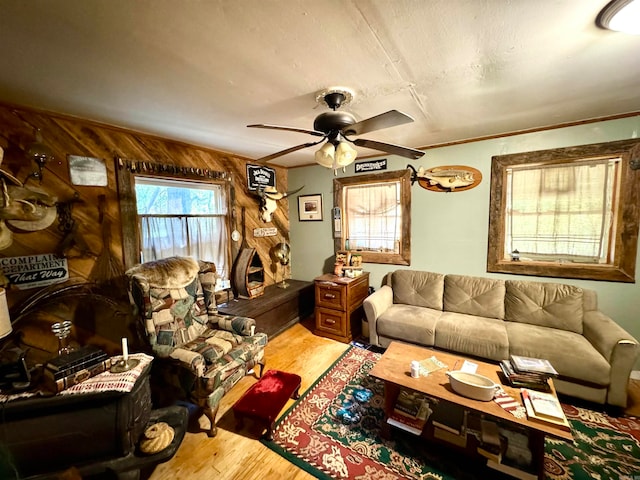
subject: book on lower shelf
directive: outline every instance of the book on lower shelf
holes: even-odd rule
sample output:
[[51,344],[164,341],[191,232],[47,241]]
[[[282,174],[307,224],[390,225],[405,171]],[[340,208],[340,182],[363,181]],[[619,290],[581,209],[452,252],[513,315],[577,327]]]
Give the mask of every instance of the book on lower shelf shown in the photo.
[[446,402],[440,402],[433,407],[433,411],[431,415],[431,420],[434,426],[441,428],[455,434],[460,434],[465,432],[466,410],[461,406]]
[[454,433],[448,430],[439,427],[434,424],[433,431],[433,437],[439,440],[461,447],[466,447],[467,443],[467,437],[466,433]]
[[401,428],[417,435],[421,434],[425,424],[432,412],[428,397],[424,394],[410,390],[401,389],[393,411],[387,421],[391,425]]
[[497,423],[486,419],[481,419],[480,424],[480,442],[477,448],[477,452],[484,457],[498,462],[502,461],[503,452],[505,452],[507,443],[505,438],[500,436],[499,428]]
[[417,417],[425,402],[428,402],[428,398],[426,394],[407,389],[401,389],[400,391],[394,407],[394,411],[400,412],[412,417]]
[[555,425],[566,431],[570,431],[570,425],[562,409],[560,402],[554,394],[522,388],[521,394],[526,411],[528,419]]
[[420,435],[422,432],[426,423],[426,419],[420,419],[413,417],[394,411],[391,415],[387,420],[387,423],[416,435]]

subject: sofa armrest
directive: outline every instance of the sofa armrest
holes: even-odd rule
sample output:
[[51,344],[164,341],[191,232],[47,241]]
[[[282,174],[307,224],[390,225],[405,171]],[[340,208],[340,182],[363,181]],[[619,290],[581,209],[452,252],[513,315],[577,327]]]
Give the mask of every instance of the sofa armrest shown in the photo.
[[363,305],[369,328],[369,340],[371,344],[379,346],[379,340],[376,328],[377,319],[393,304],[393,291],[391,287],[386,284],[372,294],[365,298]]
[[583,321],[583,335],[609,363],[611,368],[611,375],[607,403],[613,405],[623,407],[627,407],[627,390],[630,374],[640,353],[640,347],[637,340],[630,335],[627,331],[602,312],[596,310],[586,312]]

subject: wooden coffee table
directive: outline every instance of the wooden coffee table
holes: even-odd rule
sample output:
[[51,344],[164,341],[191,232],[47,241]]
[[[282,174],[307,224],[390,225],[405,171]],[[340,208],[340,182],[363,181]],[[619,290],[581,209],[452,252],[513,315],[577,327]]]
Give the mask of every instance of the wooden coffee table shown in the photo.
[[[533,467],[539,478],[543,478],[544,442],[546,435],[570,441],[574,440],[571,433],[555,425],[531,421],[526,418],[518,418],[493,401],[484,402],[471,399],[460,395],[452,390],[446,371],[459,369],[466,358],[477,365],[477,373],[492,379],[496,384],[501,384],[505,392],[522,404],[520,390],[502,384],[499,365],[483,362],[473,358],[398,342],[392,342],[369,374],[383,381],[385,388],[385,420],[391,416],[401,388],[409,389],[423,393],[439,402],[448,402],[455,408],[462,407],[468,415],[491,419],[495,421],[506,428],[513,426],[514,430],[527,432],[529,439],[529,447],[532,453]],[[410,361],[415,360],[423,360],[434,356],[449,367],[431,373],[426,377],[412,378],[410,374]],[[469,442],[463,449],[467,454],[476,456],[477,443]],[[421,436],[432,440],[433,428],[428,421]],[[392,427],[385,421],[382,427],[382,436],[390,437]],[[551,390],[555,394],[553,383],[550,379]],[[452,445],[451,448],[461,448]]]

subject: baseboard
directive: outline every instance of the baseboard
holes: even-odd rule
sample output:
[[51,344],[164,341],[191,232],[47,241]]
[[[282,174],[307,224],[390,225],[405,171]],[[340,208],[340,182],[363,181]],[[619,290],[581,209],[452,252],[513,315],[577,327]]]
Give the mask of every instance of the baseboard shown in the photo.
[[630,378],[636,380],[640,380],[640,370],[633,370],[630,375]]

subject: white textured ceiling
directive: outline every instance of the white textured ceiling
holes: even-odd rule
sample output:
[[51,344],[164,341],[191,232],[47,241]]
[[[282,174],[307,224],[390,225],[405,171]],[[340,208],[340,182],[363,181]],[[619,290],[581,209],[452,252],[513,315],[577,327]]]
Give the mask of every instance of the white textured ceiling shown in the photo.
[[[0,100],[110,123],[253,158],[317,139],[306,134],[245,128],[247,124],[265,123],[312,129],[314,118],[327,108],[316,103],[316,93],[330,86],[348,86],[356,95],[348,110],[360,120],[395,108],[412,116],[416,122],[364,134],[364,138],[418,148],[459,140],[640,111],[640,37],[598,29],[594,20],[608,0],[114,0],[0,0]],[[313,163],[313,147],[278,158],[272,163],[289,166]],[[361,156],[374,154],[373,150],[359,149]]]

